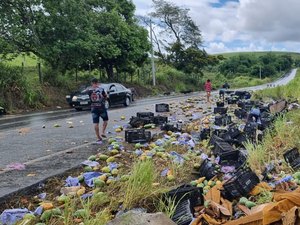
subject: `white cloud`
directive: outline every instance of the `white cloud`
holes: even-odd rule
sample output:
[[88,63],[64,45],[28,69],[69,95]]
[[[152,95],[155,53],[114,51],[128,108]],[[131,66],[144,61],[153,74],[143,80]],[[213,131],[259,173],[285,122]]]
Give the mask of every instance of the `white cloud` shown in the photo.
[[[201,30],[207,49],[209,53],[225,51],[250,51],[273,50],[282,50],[300,52],[300,16],[297,15],[300,10],[300,0],[241,0],[238,2],[229,1],[221,8],[213,8],[210,3],[218,3],[220,0],[170,0],[175,3],[190,9],[190,14]],[[148,0],[132,0],[137,6],[137,14],[145,14],[151,12],[151,8],[152,2]]]

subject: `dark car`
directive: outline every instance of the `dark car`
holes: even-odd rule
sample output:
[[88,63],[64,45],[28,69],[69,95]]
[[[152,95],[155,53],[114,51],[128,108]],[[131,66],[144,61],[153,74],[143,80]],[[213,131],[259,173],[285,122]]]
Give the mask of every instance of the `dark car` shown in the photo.
[[[106,102],[106,108],[108,108],[112,106],[113,105],[118,105],[122,104],[126,106],[129,106],[134,99],[132,90],[127,88],[122,85],[118,83],[109,83],[107,84],[101,84],[100,87],[101,87],[105,90],[108,95],[108,98]],[[70,106],[75,108],[75,109],[79,111],[85,108],[90,108],[90,104],[91,104],[89,97],[87,94],[83,94],[85,90],[90,88],[90,86],[84,88],[79,91],[78,91],[66,96],[66,99]]]
[[0,106],[0,115],[2,115],[6,114],[6,112],[5,108],[4,108]]

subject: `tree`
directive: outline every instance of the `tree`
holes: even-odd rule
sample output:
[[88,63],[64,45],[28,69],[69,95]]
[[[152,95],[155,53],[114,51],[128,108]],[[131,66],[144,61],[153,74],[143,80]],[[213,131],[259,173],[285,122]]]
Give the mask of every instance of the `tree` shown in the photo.
[[62,72],[80,66],[85,67],[86,64],[91,63],[100,67],[105,68],[110,78],[114,80],[114,70],[118,69],[120,70],[124,69],[126,64],[137,65],[145,60],[149,46],[147,39],[147,31],[136,24],[134,17],[134,12],[135,8],[132,2],[128,0],[63,0],[7,0],[5,1],[0,1],[0,38],[15,48],[17,52],[32,52],[47,63],[54,70]]
[[154,6],[155,11],[150,15],[160,20],[161,27],[166,28],[165,32],[167,33],[171,32],[173,35],[173,41],[170,42],[174,43],[177,42],[182,43],[185,45],[197,47],[201,46],[202,42],[202,38],[201,33],[198,27],[191,18],[188,13],[190,9],[183,8],[171,3],[164,0],[153,0]]
[[148,56],[147,52],[150,50],[150,44],[148,40],[148,34],[146,30],[136,24],[136,21],[132,20],[128,21],[124,20],[120,17],[118,12],[113,9],[112,11],[107,11],[97,15],[95,26],[95,28],[98,34],[98,39],[95,44],[98,45],[97,52],[94,59],[99,61],[99,65],[107,71],[108,76],[111,80],[115,80],[115,69],[119,72],[130,72],[134,71],[132,67],[139,66],[144,63]]
[[[165,63],[172,65],[177,69],[185,72],[189,74],[194,73],[201,73],[203,67],[218,60],[216,57],[212,58],[209,58],[207,53],[200,48],[202,44],[202,36],[199,28],[189,15],[189,10],[178,6],[165,0],[153,0],[154,6],[154,11],[150,15],[156,19],[156,25],[165,30],[159,34],[166,37],[163,41],[156,41],[158,48],[158,52],[155,54]],[[164,49],[162,51],[160,46]]]

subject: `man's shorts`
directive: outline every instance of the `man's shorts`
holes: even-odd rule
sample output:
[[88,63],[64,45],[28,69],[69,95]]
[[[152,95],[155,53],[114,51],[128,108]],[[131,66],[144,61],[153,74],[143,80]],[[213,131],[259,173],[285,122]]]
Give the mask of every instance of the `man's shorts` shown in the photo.
[[92,116],[93,122],[94,124],[98,124],[100,121],[100,117],[101,117],[103,121],[107,121],[109,120],[108,118],[108,114],[106,109],[92,109],[91,112],[92,112]]

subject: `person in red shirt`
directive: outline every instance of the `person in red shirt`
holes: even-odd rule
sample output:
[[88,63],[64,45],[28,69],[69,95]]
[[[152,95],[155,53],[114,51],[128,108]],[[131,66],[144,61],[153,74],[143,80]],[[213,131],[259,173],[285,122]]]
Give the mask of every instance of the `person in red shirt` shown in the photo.
[[210,98],[212,87],[211,81],[208,79],[205,84],[206,85],[204,85],[207,96],[207,103],[210,103]]

